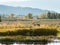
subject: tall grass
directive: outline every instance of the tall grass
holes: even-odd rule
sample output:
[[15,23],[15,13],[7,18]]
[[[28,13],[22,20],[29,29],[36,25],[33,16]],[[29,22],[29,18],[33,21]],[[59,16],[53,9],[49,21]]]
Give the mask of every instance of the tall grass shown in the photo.
[[30,36],[47,36],[51,35],[56,36],[58,32],[56,29],[32,29],[26,30],[28,29],[24,29],[22,30],[10,31],[4,32],[0,32],[0,36],[13,36],[17,35]]

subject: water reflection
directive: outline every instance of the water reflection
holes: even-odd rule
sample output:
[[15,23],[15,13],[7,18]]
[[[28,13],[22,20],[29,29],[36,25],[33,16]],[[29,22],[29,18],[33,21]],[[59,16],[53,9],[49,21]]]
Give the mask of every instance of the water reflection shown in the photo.
[[0,45],[2,45],[1,42]]
[[49,43],[49,42],[45,44],[25,44],[15,43],[11,44],[7,43],[9,44],[4,44],[0,43],[0,45],[60,45],[60,40],[58,39],[53,39],[53,41]]
[[10,44],[0,44],[1,45],[60,45],[60,43],[56,43],[52,42],[53,43],[43,44],[16,44],[18,43]]
[[0,42],[0,45],[47,45],[45,44],[20,44],[16,43],[12,44],[1,44]]
[[16,43],[15,43],[12,45],[20,45]]
[[60,40],[58,39],[54,39],[53,42],[46,44],[49,45],[60,45]]
[[42,44],[19,44],[15,43],[11,45],[60,45],[60,43],[58,42],[50,42],[52,43]]
[[55,43],[53,42],[51,43],[46,44],[49,45],[60,45],[60,43],[56,43],[55,41]]

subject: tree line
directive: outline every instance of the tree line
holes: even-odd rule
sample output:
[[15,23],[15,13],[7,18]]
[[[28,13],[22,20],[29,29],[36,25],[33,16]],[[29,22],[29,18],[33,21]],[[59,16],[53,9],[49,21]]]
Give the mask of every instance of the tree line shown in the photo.
[[40,18],[43,19],[60,19],[60,13],[57,13],[48,11],[47,13],[44,13],[40,15]]
[[[25,19],[34,19],[32,18],[41,19],[60,19],[60,13],[52,12],[48,11],[48,12],[43,13],[37,16],[33,16],[33,14],[31,13],[26,14],[28,15],[24,15]],[[5,15],[1,15],[0,13],[0,23],[2,20],[1,21],[2,16],[4,18],[6,18]],[[16,14],[11,13],[13,14],[10,14],[11,18],[13,19],[15,15]],[[18,15],[17,14],[17,16],[18,16]],[[7,17],[8,17],[8,16],[7,15]]]

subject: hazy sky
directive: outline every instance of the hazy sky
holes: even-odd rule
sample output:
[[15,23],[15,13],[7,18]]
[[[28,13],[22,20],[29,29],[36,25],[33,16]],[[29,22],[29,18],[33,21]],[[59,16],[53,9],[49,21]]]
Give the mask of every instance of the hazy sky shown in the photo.
[[43,9],[48,10],[52,10],[58,12],[60,12],[60,0],[1,0],[0,3],[0,5],[5,5],[12,6],[16,6],[29,7],[42,9],[45,10]]

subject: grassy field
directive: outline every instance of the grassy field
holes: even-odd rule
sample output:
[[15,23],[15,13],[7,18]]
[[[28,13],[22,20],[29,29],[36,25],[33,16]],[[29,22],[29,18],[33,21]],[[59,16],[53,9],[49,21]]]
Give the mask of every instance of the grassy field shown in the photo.
[[[10,30],[10,28],[6,30],[6,28],[2,31],[1,29],[0,34],[0,42],[4,42],[5,40],[5,42],[10,40],[11,41],[43,41],[47,40],[48,41],[52,41],[49,39],[56,37],[56,34],[58,35],[57,36],[60,36],[60,33],[57,33],[57,30],[60,30],[59,29],[55,30],[57,29],[52,28],[45,28],[47,27],[43,28],[38,27],[40,28],[35,27],[37,28],[34,27],[33,29],[31,28],[11,28]],[[1,32],[2,32],[2,33],[1,34]]]
[[[24,25],[25,24],[19,23],[19,22],[9,22],[9,23],[7,22],[0,24],[0,32],[7,32],[8,31],[24,30],[24,29],[30,30],[30,29],[39,29],[40,28],[40,29],[42,28],[42,29],[55,29],[60,32],[60,26],[55,24],[48,25],[50,24],[50,22],[48,22],[49,24],[47,24],[47,21],[49,21],[48,19],[46,22],[43,23],[46,23],[46,24],[40,24],[40,26],[37,25],[34,25],[33,24],[29,22],[29,23],[27,23],[28,26],[25,26],[26,24]],[[30,23],[30,24],[32,24],[32,27],[28,27],[31,26],[31,25],[28,25]],[[57,34],[57,36],[60,36],[60,33]],[[57,24],[57,21],[56,21]],[[60,21],[58,20],[58,21]],[[54,23],[54,21],[53,22]],[[26,23],[26,22],[25,22]]]

